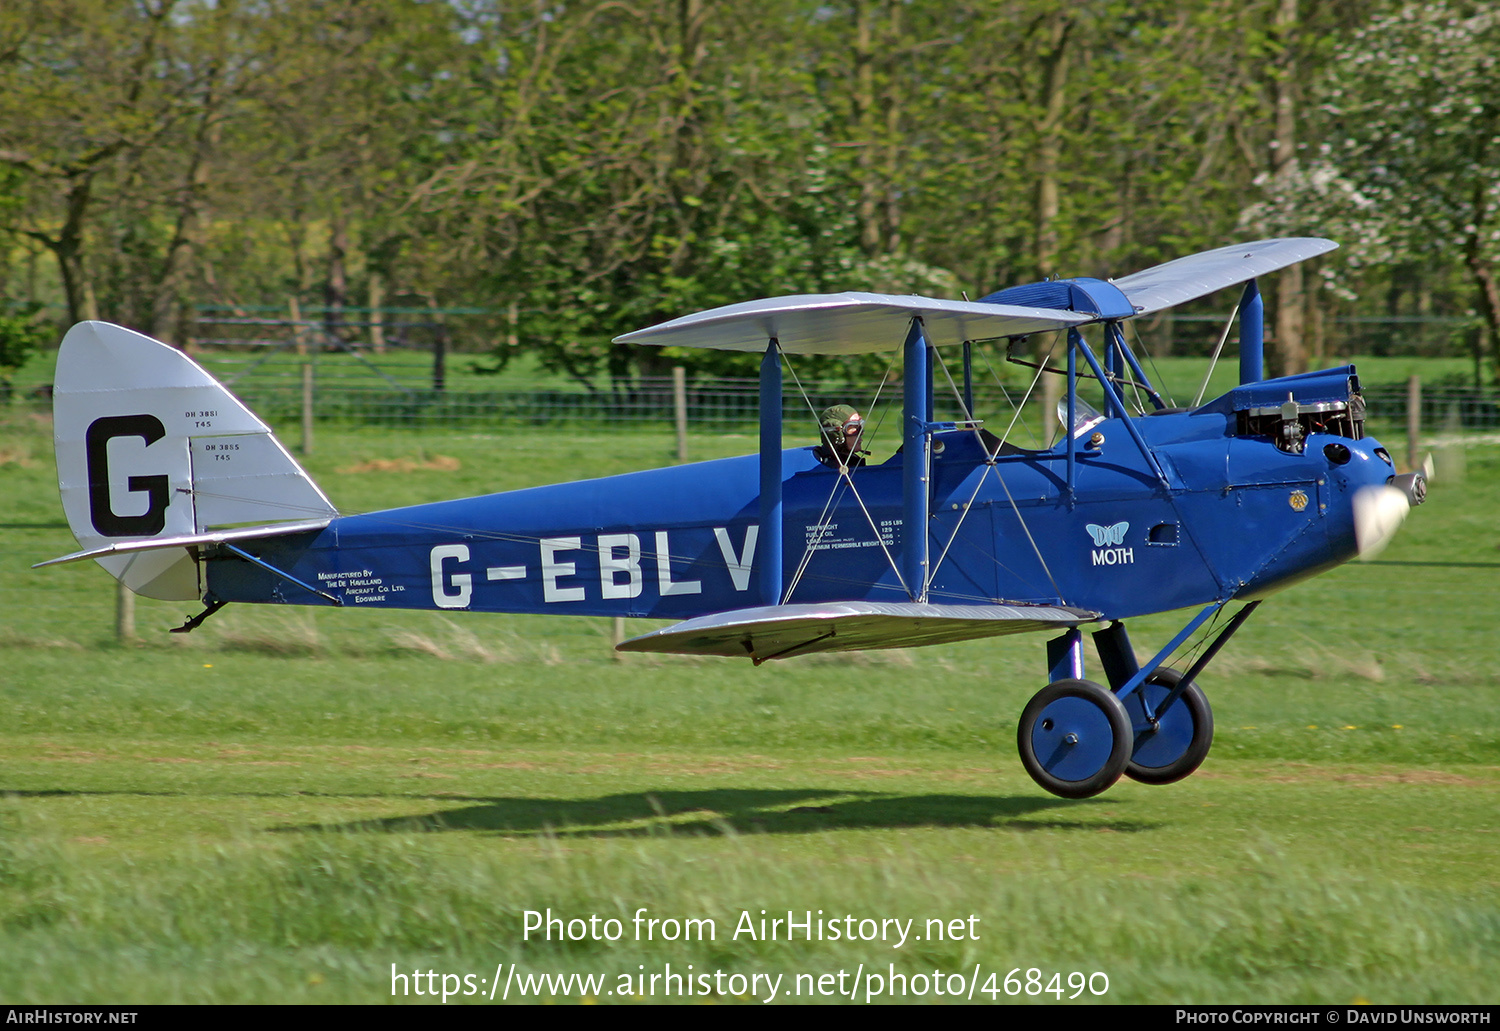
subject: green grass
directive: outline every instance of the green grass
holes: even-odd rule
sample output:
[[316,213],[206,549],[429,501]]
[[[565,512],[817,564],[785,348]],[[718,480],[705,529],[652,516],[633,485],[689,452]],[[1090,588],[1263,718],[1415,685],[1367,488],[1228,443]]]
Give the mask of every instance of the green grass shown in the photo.
[[[28,564],[73,548],[57,504],[46,421],[11,413],[0,446],[0,663],[0,999],[29,1002],[375,1002],[391,1000],[391,968],[492,978],[497,964],[533,973],[620,975],[684,970],[785,975],[880,971],[964,973],[998,989],[1012,969],[1108,974],[1107,1002],[1491,1003],[1500,983],[1500,682],[1492,645],[1500,598],[1485,588],[1498,566],[1492,518],[1500,503],[1500,452],[1470,447],[1465,481],[1441,483],[1377,562],[1345,566],[1270,599],[1202,678],[1218,724],[1214,751],[1199,774],[1166,788],[1124,782],[1095,800],[1064,802],[1035,787],[1015,759],[1015,718],[1044,677],[1041,637],[766,665],[611,655],[608,620],[230,607],[187,637],[162,633],[195,607],[138,601],[138,643],[113,641],[113,584],[92,564],[31,571]],[[341,508],[353,511],[668,463],[675,445],[668,432],[415,434],[321,428],[308,466]],[[976,920],[977,941],[762,941],[730,937],[741,916],[822,910],[827,917]],[[525,913],[623,920],[620,942],[526,939]],[[642,907],[649,916],[713,919],[715,941],[635,941],[628,921]],[[695,458],[751,451],[751,436],[695,436]],[[1181,615],[1132,621],[1142,648],[1167,638]]]

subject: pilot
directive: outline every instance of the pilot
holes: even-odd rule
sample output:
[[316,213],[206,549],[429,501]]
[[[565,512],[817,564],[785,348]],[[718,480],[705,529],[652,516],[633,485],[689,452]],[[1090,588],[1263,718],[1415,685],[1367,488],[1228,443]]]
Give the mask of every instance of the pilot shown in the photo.
[[870,453],[860,448],[862,438],[863,420],[859,413],[850,405],[837,405],[826,408],[820,415],[820,423],[822,443],[814,449],[814,454],[823,464],[835,469],[843,467],[856,468],[865,464],[865,457]]

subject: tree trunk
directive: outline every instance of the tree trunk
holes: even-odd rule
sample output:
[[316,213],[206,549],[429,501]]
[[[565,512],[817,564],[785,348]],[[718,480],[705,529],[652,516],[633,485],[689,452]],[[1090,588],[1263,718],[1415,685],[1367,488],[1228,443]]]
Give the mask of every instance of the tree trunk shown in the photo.
[[1034,265],[1037,278],[1047,278],[1057,273],[1059,240],[1056,224],[1060,208],[1058,176],[1061,159],[1062,137],[1061,131],[1066,101],[1066,84],[1069,54],[1068,45],[1073,22],[1065,14],[1055,14],[1049,24],[1048,50],[1042,61],[1042,93],[1039,99],[1040,114],[1037,125],[1038,135],[1035,169],[1037,177],[1034,208]]
[[[903,105],[894,67],[890,67],[883,99],[885,107],[885,141],[882,151],[884,160],[880,175],[880,187],[884,197],[883,248],[886,253],[896,254],[901,248],[900,203],[900,192],[896,184],[901,177],[898,171],[901,160]],[[886,11],[891,22],[886,37],[890,41],[901,40],[901,16],[903,8],[898,4],[889,4]],[[887,62],[894,60],[888,56]]]
[[220,137],[219,126],[213,115],[214,106],[210,97],[207,111],[200,123],[189,169],[187,187],[179,210],[173,237],[168,246],[152,302],[150,323],[147,334],[185,350],[188,340],[186,306],[182,303],[193,258],[201,252],[206,227],[203,215],[207,200],[210,159]]
[[87,171],[70,178],[66,199],[66,214],[64,222],[55,238],[36,233],[31,234],[52,251],[57,261],[64,288],[70,324],[98,317],[83,253],[83,229],[91,195],[93,172]]
[[383,314],[385,298],[385,278],[378,270],[370,270],[367,280],[369,316],[369,339],[372,353],[381,354],[385,352],[385,340]]
[[859,199],[857,208],[861,248],[866,255],[873,256],[881,251],[880,215],[879,211],[880,193],[875,174],[876,142],[876,100],[874,56],[873,3],[855,1],[853,5],[855,24],[852,119],[858,138]]
[[1305,322],[1304,270],[1299,263],[1279,271],[1275,281],[1276,308],[1271,346],[1271,373],[1272,377],[1297,374],[1308,370],[1308,360],[1304,330]]
[[[1500,386],[1500,285],[1497,281],[1494,266],[1488,257],[1485,238],[1493,232],[1491,214],[1488,202],[1489,180],[1481,177],[1475,179],[1470,200],[1472,219],[1465,232],[1464,249],[1464,263],[1476,287],[1477,303],[1492,364],[1491,372],[1492,382]],[[1488,131],[1477,133],[1476,150],[1477,167],[1489,167],[1490,159],[1488,153],[1496,124],[1493,114],[1484,127]]]
[[1465,248],[1465,263],[1475,284],[1477,305],[1482,322],[1482,330],[1487,339],[1487,350],[1491,358],[1491,380],[1500,386],[1500,284],[1497,280],[1493,265],[1483,258],[1477,237],[1471,237]]
[[[1279,0],[1272,32],[1281,49],[1274,71],[1275,125],[1270,156],[1271,180],[1279,188],[1297,173],[1297,61],[1298,0]],[[1307,371],[1308,364],[1304,333],[1304,273],[1301,264],[1295,264],[1279,272],[1274,282],[1275,310],[1273,335],[1267,347],[1271,376],[1285,376]]]
[[324,286],[325,309],[324,318],[325,332],[328,339],[328,346],[337,346],[342,339],[343,310],[347,303],[347,282],[346,259],[348,244],[347,220],[340,206],[332,217],[329,242],[328,268]]
[[1305,309],[1307,322],[1310,358],[1319,368],[1325,366],[1327,354],[1325,313],[1320,292],[1316,288],[1304,291]]

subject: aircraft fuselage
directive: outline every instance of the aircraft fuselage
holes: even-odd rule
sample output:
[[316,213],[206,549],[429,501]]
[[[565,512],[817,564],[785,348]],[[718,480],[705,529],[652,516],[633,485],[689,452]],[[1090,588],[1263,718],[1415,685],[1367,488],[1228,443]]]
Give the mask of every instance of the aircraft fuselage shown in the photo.
[[[1239,433],[1231,406],[1212,404],[1194,411],[1133,418],[1161,477],[1119,419],[1106,419],[1076,440],[1071,484],[1066,446],[988,456],[976,431],[963,429],[934,433],[930,476],[928,600],[935,603],[1033,602],[1095,610],[1112,619],[1268,592],[1355,555],[1352,495],[1362,487],[1386,483],[1394,471],[1378,441],[1314,432],[1289,452],[1264,435]],[[321,531],[257,542],[258,557],[349,605],[498,612],[542,612],[679,619],[775,602],[760,597],[759,465],[754,455],[338,518]],[[817,461],[809,448],[783,452],[785,602],[909,600],[901,575],[903,454],[854,470],[849,480]],[[327,603],[294,583],[227,555],[207,561],[207,594],[224,601]]]

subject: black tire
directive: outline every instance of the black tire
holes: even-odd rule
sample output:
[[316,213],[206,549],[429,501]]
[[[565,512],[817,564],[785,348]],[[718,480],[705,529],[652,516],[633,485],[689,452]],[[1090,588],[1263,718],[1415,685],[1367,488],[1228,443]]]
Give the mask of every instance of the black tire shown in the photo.
[[1131,761],[1127,764],[1125,775],[1136,781],[1151,784],[1167,784],[1183,779],[1197,770],[1209,753],[1213,736],[1213,716],[1205,695],[1195,683],[1191,683],[1161,718],[1156,729],[1145,718],[1140,694],[1148,693],[1154,706],[1183,679],[1180,671],[1165,667],[1154,672],[1140,689],[1124,700],[1133,728],[1134,742]]
[[1029,775],[1048,792],[1066,798],[1085,798],[1098,794],[1116,783],[1129,763],[1133,742],[1130,718],[1120,700],[1103,686],[1089,680],[1067,679],[1050,683],[1032,698],[1022,713],[1017,732],[1018,752]]

